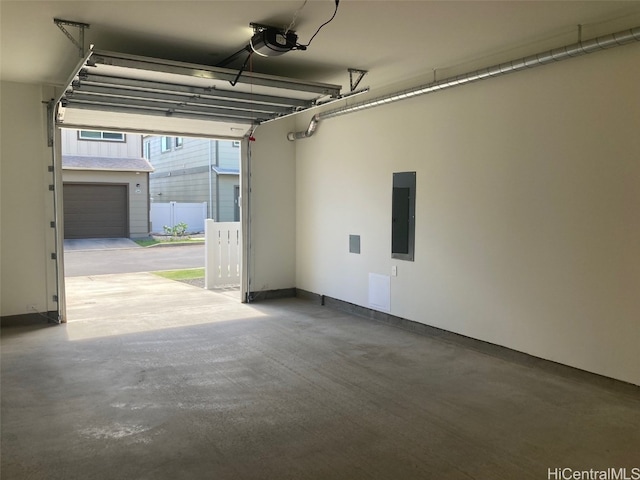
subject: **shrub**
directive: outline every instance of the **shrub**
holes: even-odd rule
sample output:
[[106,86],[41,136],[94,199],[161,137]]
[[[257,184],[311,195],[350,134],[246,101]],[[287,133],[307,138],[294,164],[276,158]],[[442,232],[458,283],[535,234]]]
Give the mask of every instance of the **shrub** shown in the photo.
[[174,237],[181,237],[185,234],[188,227],[187,223],[181,222],[175,225],[176,226],[170,227],[165,225],[163,227],[165,234],[170,235]]

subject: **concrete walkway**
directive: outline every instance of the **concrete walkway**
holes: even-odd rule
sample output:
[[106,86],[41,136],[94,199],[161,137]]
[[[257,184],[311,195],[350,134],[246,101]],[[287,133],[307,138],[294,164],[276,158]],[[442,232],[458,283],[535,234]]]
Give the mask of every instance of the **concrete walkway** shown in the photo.
[[141,248],[139,245],[129,238],[100,238],[96,239],[64,239],[64,251],[77,251],[100,250],[122,249]]

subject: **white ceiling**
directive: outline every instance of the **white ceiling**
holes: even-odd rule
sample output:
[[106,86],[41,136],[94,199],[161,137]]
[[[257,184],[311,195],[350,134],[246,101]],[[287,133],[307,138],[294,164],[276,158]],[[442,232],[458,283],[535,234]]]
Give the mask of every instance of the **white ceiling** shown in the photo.
[[[375,1],[341,0],[336,18],[319,33],[307,51],[294,51],[276,58],[254,58],[253,71],[314,81],[342,84],[344,93],[349,90],[348,67],[369,70],[361,86],[381,87],[410,80],[431,77],[436,68],[438,78],[577,41],[577,24],[582,24],[584,39],[640,24],[640,2],[592,1],[499,1]],[[286,27],[305,1],[238,1],[23,1],[1,0],[1,79],[11,81],[63,84],[79,60],[78,51],[53,22],[54,17],[91,24],[85,40],[100,49],[212,65],[245,46],[251,34],[250,21]],[[307,42],[317,27],[332,15],[334,0],[309,0],[299,13],[296,28],[300,42]]]

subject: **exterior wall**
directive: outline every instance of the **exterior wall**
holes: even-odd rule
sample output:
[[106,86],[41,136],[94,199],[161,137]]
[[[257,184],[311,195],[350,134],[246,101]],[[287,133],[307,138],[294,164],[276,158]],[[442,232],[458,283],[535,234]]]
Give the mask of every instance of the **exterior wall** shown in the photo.
[[[640,283],[640,149],[638,95],[640,80],[640,45],[628,46],[327,120],[313,137],[296,143],[296,287],[368,307],[368,273],[389,275],[391,314],[632,383],[640,384],[640,297],[637,290]],[[417,171],[415,262],[391,260],[391,198],[392,172]],[[348,234],[361,234],[361,255],[348,253]],[[309,116],[297,120],[298,131],[307,128]],[[397,277],[391,276],[393,266],[397,266]]]
[[240,145],[240,141],[218,141],[218,157],[216,165],[222,168],[229,169],[239,169]]
[[220,175],[219,178],[220,200],[218,206],[217,220],[223,222],[228,222],[239,221],[239,219],[234,218],[235,204],[235,186],[239,186],[239,180],[237,176],[225,175]]
[[[239,175],[219,175],[209,167],[239,170],[240,151],[239,142],[223,141],[184,137],[182,146],[176,147],[175,138],[171,136],[171,151],[161,152],[162,137],[146,136],[143,140],[149,154],[149,159],[155,170],[150,176],[150,189],[152,202],[168,202],[173,201],[191,203],[208,202],[208,217],[220,221],[233,221],[233,199],[233,188],[229,189],[227,185],[231,182],[239,183]],[[220,204],[219,208],[216,203],[219,198]]]
[[41,86],[7,82],[2,82],[0,102],[0,183],[1,224],[0,241],[0,316],[6,316],[33,313],[27,306],[34,305],[38,312],[55,311],[58,305],[52,298],[56,291],[55,261],[50,259],[50,252],[55,252],[55,235],[48,222],[53,220],[53,195],[48,188],[52,181],[51,174],[46,171],[52,160],[52,151],[47,146],[46,119],[46,107],[42,102],[54,97],[54,92]]
[[91,140],[79,139],[79,131],[70,129],[62,129],[62,150],[65,155],[92,156],[101,157],[115,157],[138,158],[142,157],[142,136],[133,134],[125,134],[125,142]]
[[131,238],[137,238],[146,237],[150,234],[149,223],[148,173],[124,172],[92,171],[79,170],[64,170],[64,182],[74,183],[129,184],[129,234]]
[[[209,176],[207,171],[197,173],[174,170],[169,177],[167,173],[157,172],[152,173],[150,183],[152,201],[158,203],[166,203],[172,201],[190,203],[195,203],[206,202],[210,205]],[[215,176],[211,174],[212,192],[213,200],[215,203]],[[212,214],[215,216],[215,209]]]

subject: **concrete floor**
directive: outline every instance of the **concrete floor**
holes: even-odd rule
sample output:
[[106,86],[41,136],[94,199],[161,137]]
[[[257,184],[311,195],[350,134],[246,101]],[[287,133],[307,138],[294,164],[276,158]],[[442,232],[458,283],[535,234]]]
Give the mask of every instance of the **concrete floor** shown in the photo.
[[[549,479],[549,468],[602,469],[640,467],[640,395],[637,389],[609,386],[588,376],[523,365],[444,341],[346,314],[294,298],[244,305],[229,297],[145,274],[69,278],[86,296],[74,299],[67,326],[5,328],[2,332],[2,444],[1,473],[3,479],[440,479]],[[159,308],[150,315],[149,304]]]

